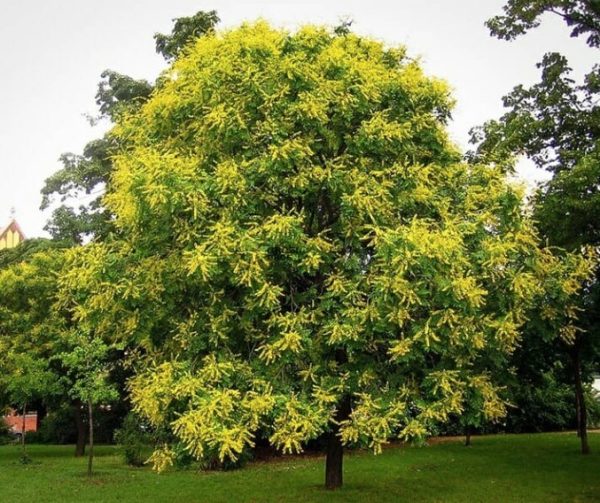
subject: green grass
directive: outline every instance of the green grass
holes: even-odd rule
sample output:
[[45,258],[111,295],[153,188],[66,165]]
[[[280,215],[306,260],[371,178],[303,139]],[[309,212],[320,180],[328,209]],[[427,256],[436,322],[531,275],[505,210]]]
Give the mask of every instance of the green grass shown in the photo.
[[328,492],[322,489],[324,464],[322,458],[291,458],[268,463],[252,463],[242,470],[230,472],[173,471],[159,475],[146,468],[129,468],[124,465],[117,447],[99,446],[96,462],[96,475],[89,481],[85,475],[86,459],[74,459],[72,446],[30,446],[29,451],[34,463],[27,465],[19,464],[19,449],[15,446],[0,446],[0,502],[11,502],[154,502],[309,502],[314,501],[409,502],[583,502],[600,501],[600,434],[592,433],[591,438],[592,455],[585,457],[578,454],[578,440],[574,434],[506,435],[473,438],[473,447],[466,448],[457,441],[419,448],[390,448],[378,457],[365,452],[354,452],[345,458],[345,487],[338,491]]

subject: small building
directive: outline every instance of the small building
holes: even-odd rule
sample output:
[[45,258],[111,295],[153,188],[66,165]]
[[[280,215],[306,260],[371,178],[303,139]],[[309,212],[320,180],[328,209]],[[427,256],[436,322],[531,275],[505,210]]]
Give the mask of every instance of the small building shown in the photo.
[[25,236],[16,220],[13,217],[10,222],[7,226],[0,230],[0,250],[15,247],[20,243],[25,240]]
[[26,433],[29,432],[33,432],[37,431],[38,425],[38,416],[37,412],[27,412],[25,415],[25,423],[23,426],[23,416],[14,410],[9,410],[9,413],[2,418],[9,428],[12,433],[16,435],[21,435],[24,429]]

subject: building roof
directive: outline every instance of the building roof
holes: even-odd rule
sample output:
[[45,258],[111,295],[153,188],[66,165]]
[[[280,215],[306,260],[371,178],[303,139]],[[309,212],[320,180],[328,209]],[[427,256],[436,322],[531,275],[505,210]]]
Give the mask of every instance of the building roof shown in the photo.
[[9,223],[9,224],[0,230],[0,240],[6,236],[9,230],[10,231],[18,233],[20,237],[20,241],[26,240],[25,239],[25,235],[16,220],[13,217]]

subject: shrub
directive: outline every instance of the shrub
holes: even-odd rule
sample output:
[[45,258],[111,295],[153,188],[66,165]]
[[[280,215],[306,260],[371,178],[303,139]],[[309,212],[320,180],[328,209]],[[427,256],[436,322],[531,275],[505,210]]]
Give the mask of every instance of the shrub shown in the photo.
[[544,372],[536,382],[524,382],[513,389],[511,400],[513,407],[509,408],[507,419],[507,430],[516,433],[562,430],[574,427],[575,415],[575,399],[572,385],[560,381],[553,372]]
[[121,428],[115,431],[115,441],[122,446],[124,458],[126,463],[131,466],[142,466],[148,458],[153,446],[155,439],[152,430],[149,425],[142,420],[139,416],[130,411],[124,418]]
[[0,416],[0,445],[4,445],[10,442],[14,438],[11,434],[9,426],[8,426],[4,420]]
[[32,443],[53,444],[62,444],[75,443],[77,436],[77,431],[73,416],[73,409],[69,406],[63,406],[51,411],[41,420],[39,428],[35,433],[31,432],[27,434],[27,440]]

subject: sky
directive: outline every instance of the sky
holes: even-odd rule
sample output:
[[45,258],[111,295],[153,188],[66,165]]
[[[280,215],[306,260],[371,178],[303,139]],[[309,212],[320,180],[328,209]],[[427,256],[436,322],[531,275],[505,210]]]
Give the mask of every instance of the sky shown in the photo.
[[[0,166],[0,227],[8,222],[12,207],[27,237],[44,236],[43,227],[50,213],[40,211],[40,192],[45,179],[60,168],[59,157],[64,152],[80,153],[87,142],[102,135],[108,125],[90,126],[85,116],[97,114],[94,96],[103,70],[112,69],[128,75],[153,81],[165,67],[165,62],[154,50],[154,32],[169,33],[174,18],[192,15],[199,10],[217,10],[222,21],[220,27],[227,28],[260,18],[292,30],[304,24],[338,25],[341,18],[353,19],[352,31],[376,38],[391,46],[406,45],[411,56],[420,58],[427,73],[447,80],[453,89],[457,103],[450,126],[451,137],[466,150],[469,129],[502,114],[501,98],[519,83],[529,85],[539,81],[539,72],[535,66],[545,52],[558,51],[565,54],[579,77],[597,61],[597,52],[587,47],[583,39],[570,39],[567,27],[557,18],[547,17],[541,27],[513,42],[506,42],[491,37],[484,25],[485,20],[501,11],[504,0],[366,0],[335,1],[255,0],[251,1],[147,0],[0,0]],[[520,163],[519,176],[528,184],[545,176],[527,163]]]

